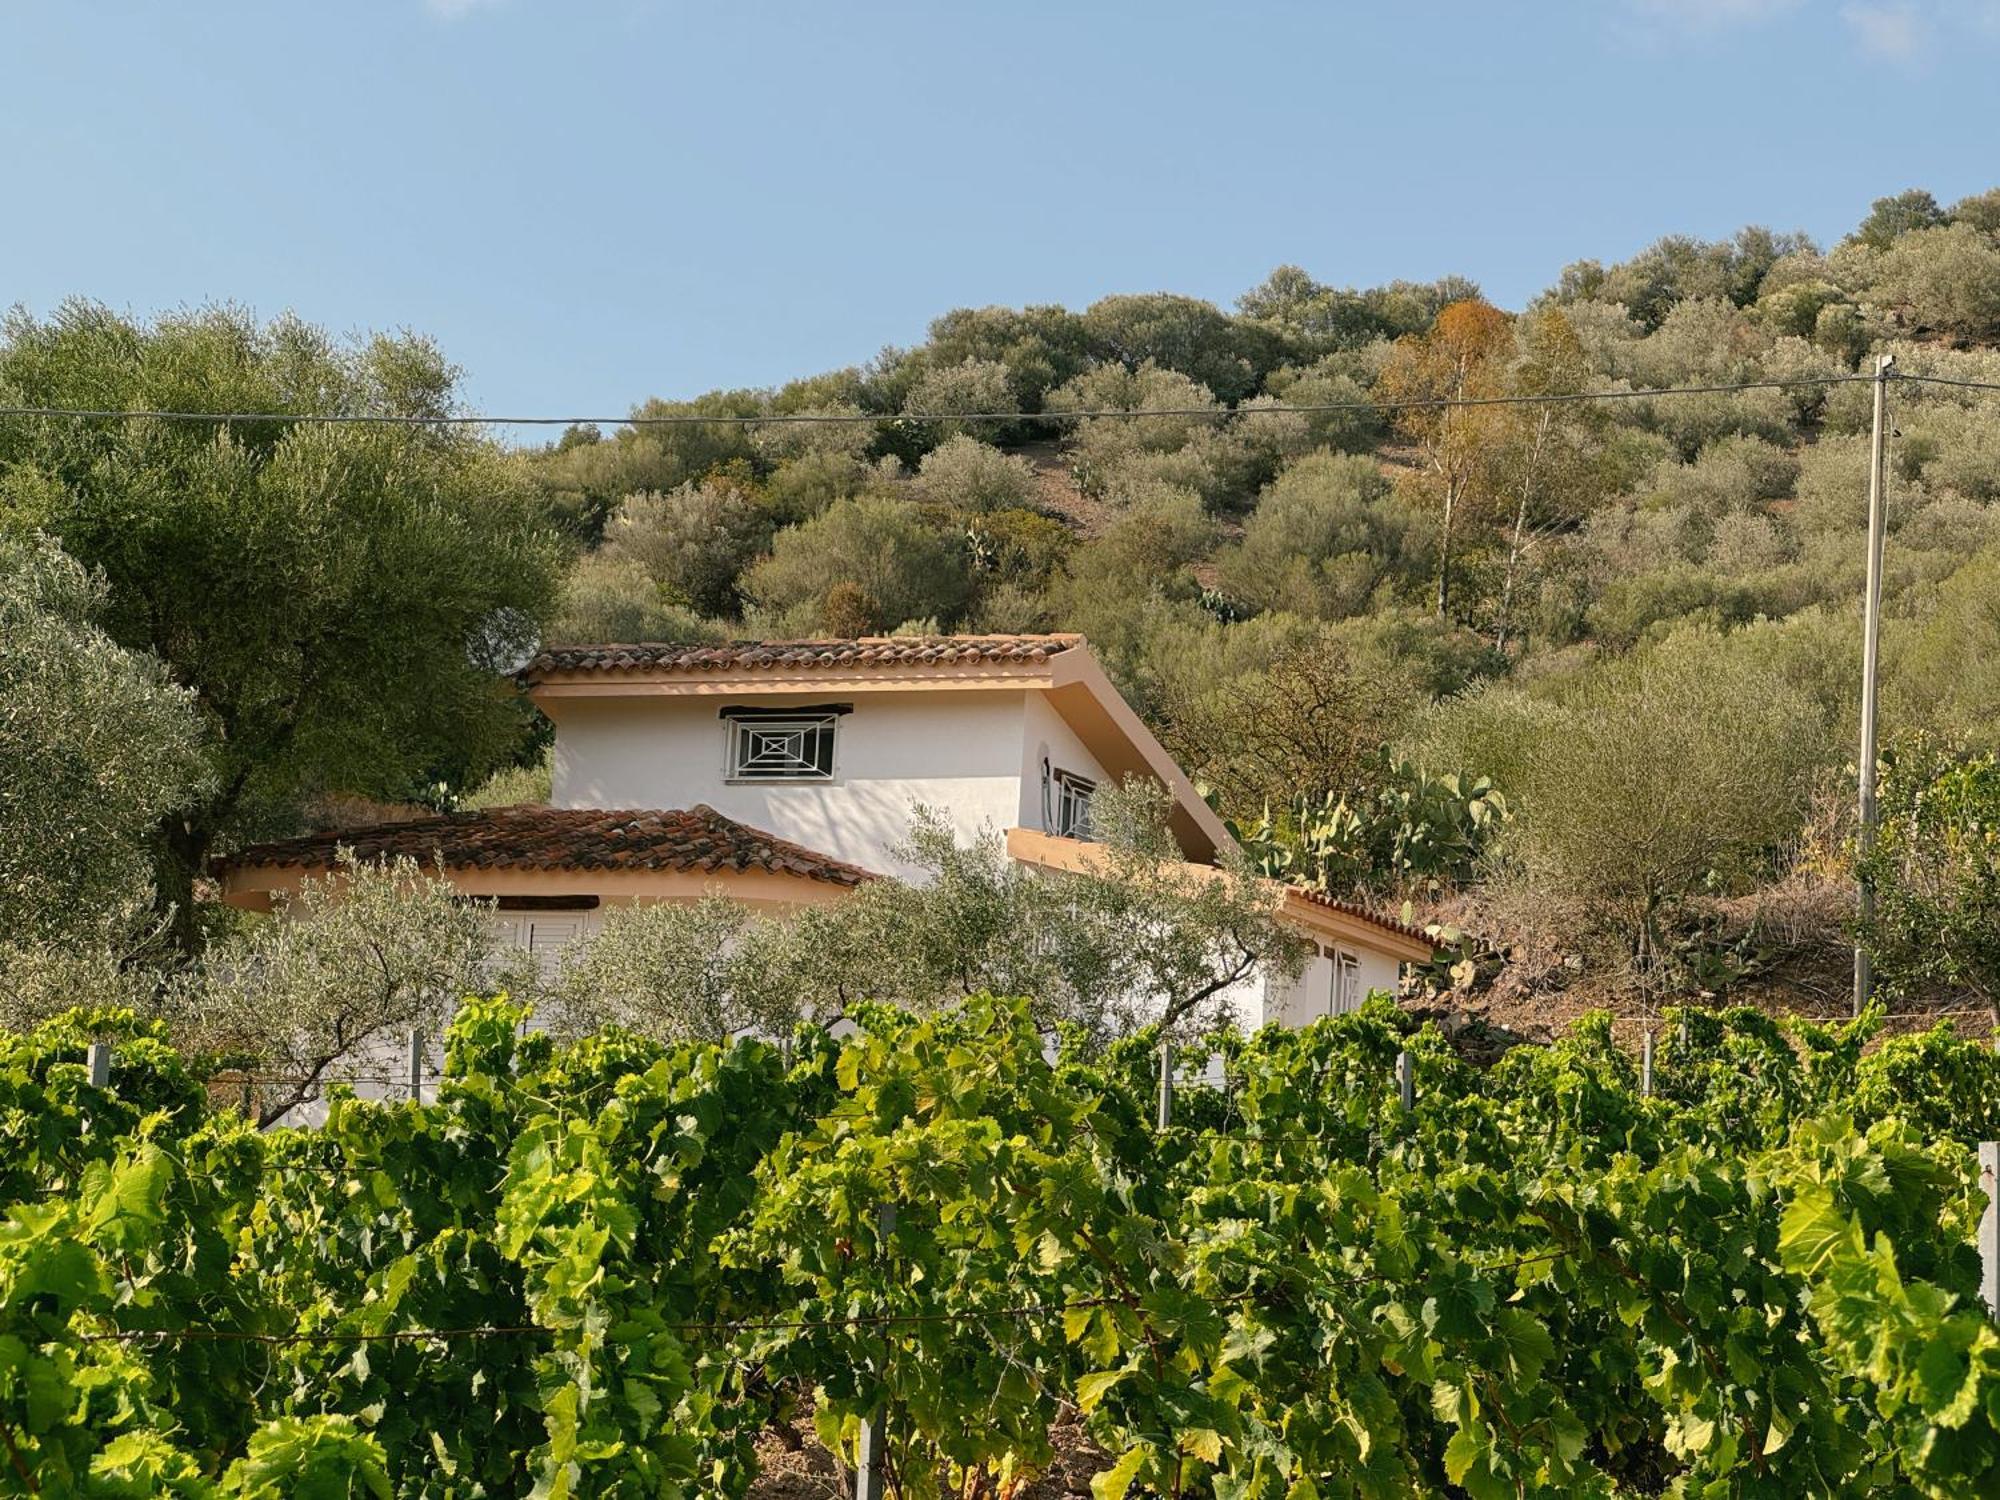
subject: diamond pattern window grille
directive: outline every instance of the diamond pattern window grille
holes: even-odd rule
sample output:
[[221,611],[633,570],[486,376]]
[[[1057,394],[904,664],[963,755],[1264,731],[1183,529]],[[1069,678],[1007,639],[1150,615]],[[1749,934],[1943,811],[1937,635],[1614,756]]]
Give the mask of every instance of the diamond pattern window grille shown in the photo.
[[729,778],[746,781],[793,780],[831,780],[835,718],[829,715],[791,719],[746,719],[731,722]]

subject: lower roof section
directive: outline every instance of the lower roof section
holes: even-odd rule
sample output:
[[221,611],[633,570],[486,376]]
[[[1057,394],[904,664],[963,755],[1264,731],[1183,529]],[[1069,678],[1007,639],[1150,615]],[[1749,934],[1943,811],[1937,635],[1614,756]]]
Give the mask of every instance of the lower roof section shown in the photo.
[[876,877],[870,871],[729,819],[703,804],[683,810],[600,810],[521,806],[443,815],[254,845],[216,862],[213,867],[231,904],[261,908],[307,879],[333,870],[343,849],[365,863],[405,857],[441,871],[466,893],[506,898],[592,895],[604,900],[691,899],[716,886],[743,899],[794,905],[830,899]]
[[[793,907],[834,900],[878,876],[865,869],[737,822],[702,804],[683,810],[598,810],[522,806],[453,814],[324,833],[252,846],[213,864],[228,903],[260,910],[297,890],[304,880],[332,873],[343,849],[362,862],[406,858],[441,872],[469,896],[492,897],[505,909],[554,909],[661,900],[696,900],[713,891],[758,906]],[[1295,886],[1277,886],[1280,919],[1322,942],[1347,942],[1411,962],[1426,962],[1435,951],[1423,932],[1390,918]],[[1041,868],[1096,874],[1110,866],[1105,846],[1016,827],[1005,833],[1009,856]],[[1179,866],[1197,880],[1230,878],[1214,865],[1190,863]]]
[[[1435,955],[1435,947],[1420,929],[1356,905],[1293,885],[1269,882],[1276,898],[1278,920],[1322,943],[1343,943],[1389,955],[1401,962],[1426,963]],[[1005,841],[1009,855],[1028,865],[1085,874],[1102,874],[1113,867],[1113,856],[1103,844],[1059,837],[1024,828],[1009,829]],[[1192,880],[1216,880],[1232,878],[1223,869],[1207,864],[1186,863],[1176,866]]]

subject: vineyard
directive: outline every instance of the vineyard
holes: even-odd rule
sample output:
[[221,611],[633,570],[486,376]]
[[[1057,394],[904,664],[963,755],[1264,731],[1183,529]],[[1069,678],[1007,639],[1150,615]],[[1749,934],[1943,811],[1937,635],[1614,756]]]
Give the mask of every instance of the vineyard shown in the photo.
[[[983,998],[931,1017],[869,1010],[857,1035],[666,1049],[612,1032],[558,1048],[503,1001],[470,1002],[455,1022],[435,1103],[333,1100],[324,1129],[256,1131],[145,1025],[80,1013],[0,1044],[0,1493],[121,1497],[743,1496],[753,1484],[759,1436],[810,1415],[823,1440],[847,1453],[870,1421],[892,1495],[1018,1495],[1049,1462],[1051,1425],[1079,1420],[1105,1458],[1092,1494],[1219,1497],[1968,1495],[2000,1491],[2000,1333],[1978,1301],[1976,1141],[2000,1136],[2000,1058],[1938,1032],[1869,1046],[1873,1019],[1833,1029],[1736,1012],[1670,1016],[1648,1092],[1603,1022],[1480,1071],[1383,1003],[1305,1030],[1230,1040],[1157,1126],[1152,1037],[1092,1057],[1052,1056],[1020,1005]],[[107,1088],[89,1082],[86,1045],[110,1037],[117,1053]],[[1414,1106],[1405,1108],[1395,1078],[1398,1053],[1414,1056]]]

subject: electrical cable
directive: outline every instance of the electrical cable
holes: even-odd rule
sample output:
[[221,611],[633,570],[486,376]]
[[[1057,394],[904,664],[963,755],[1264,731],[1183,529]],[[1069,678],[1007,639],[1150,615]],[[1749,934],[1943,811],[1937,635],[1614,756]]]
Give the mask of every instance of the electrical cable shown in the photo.
[[91,420],[139,420],[230,425],[268,423],[442,427],[473,426],[622,426],[636,428],[683,426],[848,425],[938,421],[1029,422],[1053,423],[1103,419],[1181,418],[1199,419],[1486,407],[1530,406],[1829,386],[1872,381],[1873,375],[1848,373],[1675,387],[1384,401],[1367,400],[1258,407],[1099,408],[1070,411],[1001,411],[873,413],[807,412],[744,414],[681,413],[615,416],[519,416],[472,414],[413,415],[376,413],[199,412],[190,410],[0,406],[0,417]]

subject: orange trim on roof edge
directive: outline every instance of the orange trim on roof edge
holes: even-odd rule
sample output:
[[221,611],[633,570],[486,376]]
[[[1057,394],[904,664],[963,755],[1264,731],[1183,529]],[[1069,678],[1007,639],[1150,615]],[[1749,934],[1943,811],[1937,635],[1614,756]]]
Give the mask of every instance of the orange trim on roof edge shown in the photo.
[[[1279,898],[1279,919],[1320,937],[1372,948],[1404,962],[1427,963],[1435,954],[1434,944],[1414,927],[1296,886],[1265,882]],[[1064,838],[1017,826],[1006,831],[1006,848],[1011,858],[1039,867],[1086,874],[1103,873],[1111,864],[1110,852],[1104,844]],[[1196,880],[1229,879],[1229,875],[1217,866],[1189,862],[1180,867]]]
[[1095,743],[1088,724],[1071,717],[1083,707],[1075,695],[1080,690],[1108,720],[1107,729],[1124,740],[1141,763],[1139,767],[1162,782],[1174,799],[1173,829],[1185,853],[1199,859],[1214,860],[1237,845],[1223,820],[1201,797],[1186,774],[1114,686],[1086,642],[1064,653],[1052,662],[1050,701],[1101,763],[1107,763],[1101,750],[1102,728]]

